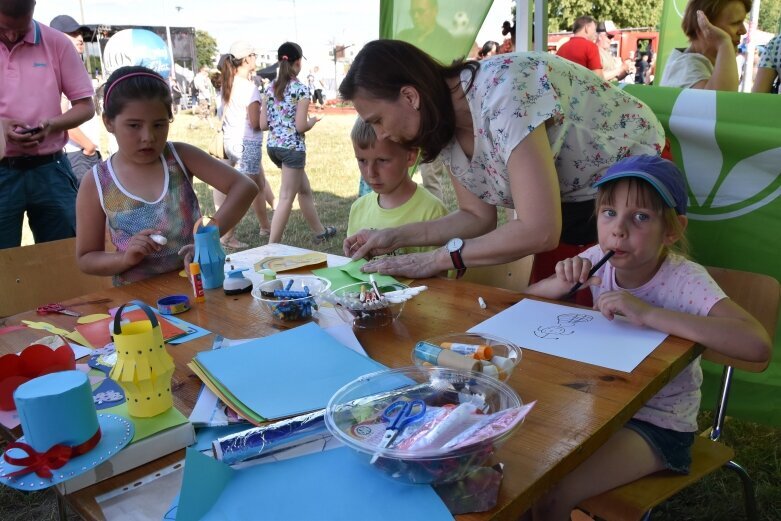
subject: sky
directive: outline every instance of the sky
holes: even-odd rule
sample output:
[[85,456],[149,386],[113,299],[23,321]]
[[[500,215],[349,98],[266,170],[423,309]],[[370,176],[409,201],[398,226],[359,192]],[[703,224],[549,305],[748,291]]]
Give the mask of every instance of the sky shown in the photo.
[[[47,25],[56,15],[68,14],[81,23],[92,24],[143,25],[165,25],[166,19],[171,26],[190,26],[207,31],[217,40],[220,52],[226,52],[234,40],[244,39],[263,50],[274,50],[284,41],[295,41],[301,45],[307,58],[316,61],[327,61],[327,52],[334,43],[360,48],[364,43],[377,38],[379,30],[379,0],[102,0],[38,0],[35,10],[35,19]],[[500,31],[502,21],[511,17],[511,0],[495,0],[477,40],[482,43],[487,40],[503,40]]]

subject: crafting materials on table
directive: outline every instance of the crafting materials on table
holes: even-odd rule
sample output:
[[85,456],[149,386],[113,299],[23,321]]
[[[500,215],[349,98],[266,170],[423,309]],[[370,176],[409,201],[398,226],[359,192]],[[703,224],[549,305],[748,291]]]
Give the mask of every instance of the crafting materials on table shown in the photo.
[[429,343],[424,341],[420,341],[415,346],[413,353],[416,358],[434,365],[455,369],[478,371],[480,366],[479,361],[475,359]]
[[81,317],[80,313],[73,311],[69,308],[85,305],[106,303],[112,300],[104,297],[103,299],[99,299],[71,304],[68,305],[68,308],[59,303],[52,303],[40,306],[36,309],[37,314],[44,315],[51,313],[58,313],[67,315]]
[[244,272],[250,268],[235,269],[232,265],[230,270],[226,272],[226,277],[223,283],[223,290],[226,295],[236,295],[252,291],[252,281],[244,276]]
[[164,297],[158,300],[157,305],[158,310],[161,314],[168,315],[173,315],[185,312],[190,309],[190,303],[189,298],[185,295],[173,295],[171,296]]
[[[595,264],[589,272],[587,279],[593,277],[598,270],[616,253],[612,250],[608,250],[606,254]],[[572,298],[576,293],[582,285],[584,283],[577,282],[569,291],[563,298],[563,300],[567,300]]]
[[319,307],[318,298],[329,288],[329,282],[319,277],[301,275],[303,276],[290,276],[277,279],[266,280],[253,290],[253,297],[260,302],[275,319],[283,322],[294,321],[306,321],[312,318]]
[[191,282],[193,287],[194,299],[195,302],[205,302],[205,294],[203,286],[201,273],[200,266],[197,262],[191,262],[189,268],[190,266],[190,272]]
[[194,228],[194,235],[195,249],[193,262],[197,262],[200,266],[200,270],[202,283],[204,289],[213,289],[221,287],[225,276],[224,265],[226,256],[221,246],[219,228],[216,221],[213,217],[208,225],[202,225],[203,217],[196,221]]
[[171,387],[171,381],[174,370],[173,359],[165,349],[161,327],[156,315],[147,305],[139,301],[132,301],[142,310],[147,319],[121,324],[122,312],[126,305],[121,306],[117,311],[113,320],[113,336],[117,354],[116,362],[109,376],[122,387],[126,394],[129,413],[133,416],[142,417],[152,417],[167,411],[173,406]]
[[[425,416],[426,410],[426,404],[421,400],[411,400],[409,401],[397,400],[393,402],[383,411],[382,416],[383,421],[387,423],[387,427],[378,448],[383,449],[389,447],[401,431],[409,424],[420,421]],[[370,464],[374,464],[381,455],[377,451],[370,461]]]
[[487,309],[487,305],[483,297],[478,297],[478,304],[481,309]]
[[479,360],[490,360],[493,356],[493,350],[491,346],[483,344],[474,344],[455,342],[443,342],[439,344],[441,347],[463,355],[467,355]]

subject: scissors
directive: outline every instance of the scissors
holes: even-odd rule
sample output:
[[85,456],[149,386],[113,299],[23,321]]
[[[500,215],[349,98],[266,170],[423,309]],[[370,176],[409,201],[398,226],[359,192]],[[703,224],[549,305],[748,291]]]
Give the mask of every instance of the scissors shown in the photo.
[[[52,303],[37,307],[36,312],[40,315],[46,315],[52,313],[58,313],[76,317],[80,317],[81,314],[66,308],[61,304],[57,303]],[[112,301],[111,299],[106,298],[82,302],[70,305],[72,307],[82,305],[103,303]]]
[[[388,426],[382,439],[378,447],[382,449],[388,447],[402,430],[409,424],[420,420],[424,417],[426,410],[426,404],[421,400],[418,399],[409,401],[397,400],[390,404],[385,410],[382,415],[383,421],[388,422]],[[375,453],[370,463],[372,464],[379,458],[379,453]]]

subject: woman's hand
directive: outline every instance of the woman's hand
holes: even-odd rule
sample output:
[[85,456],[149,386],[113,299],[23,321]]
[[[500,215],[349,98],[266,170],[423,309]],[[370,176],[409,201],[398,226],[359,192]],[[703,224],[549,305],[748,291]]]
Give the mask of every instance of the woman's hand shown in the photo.
[[[396,256],[387,256],[366,263],[361,269],[364,272],[375,272],[388,275],[412,278],[427,278],[432,277],[447,269],[442,267],[447,265],[444,261],[444,249],[440,248],[431,252],[407,254]],[[450,263],[449,254],[445,262]]]
[[711,23],[703,11],[699,10],[697,12],[697,18],[700,36],[703,42],[704,43],[715,51],[723,44],[727,44],[734,46],[733,42],[727,32]]
[[346,256],[349,256],[353,260],[392,253],[398,246],[396,245],[395,232],[394,228],[381,229],[383,230],[367,229],[363,229],[343,241],[343,250]]
[[654,307],[625,291],[611,291],[601,294],[596,302],[594,307],[610,320],[614,319],[616,315],[621,315],[625,317],[633,323],[642,326],[647,325],[646,320],[646,316]]
[[159,251],[162,247],[149,237],[153,234],[161,234],[161,230],[149,229],[144,229],[131,237],[127,249],[123,255],[123,261],[128,269],[140,263],[146,256]]

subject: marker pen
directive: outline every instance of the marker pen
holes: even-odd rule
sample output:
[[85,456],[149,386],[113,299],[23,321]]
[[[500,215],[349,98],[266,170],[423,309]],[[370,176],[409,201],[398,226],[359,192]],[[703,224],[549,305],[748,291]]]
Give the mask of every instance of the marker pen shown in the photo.
[[479,362],[473,358],[459,354],[447,349],[443,349],[433,344],[422,341],[417,343],[414,349],[414,356],[419,359],[435,365],[456,369],[473,370],[477,370]]
[[440,345],[441,347],[463,355],[470,356],[479,360],[489,360],[493,355],[493,349],[490,345],[462,343],[442,342]]

